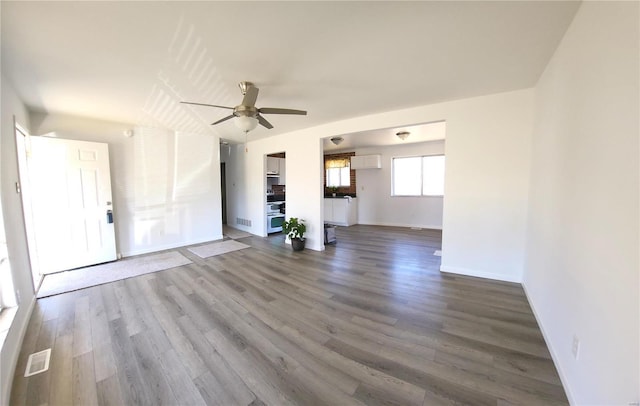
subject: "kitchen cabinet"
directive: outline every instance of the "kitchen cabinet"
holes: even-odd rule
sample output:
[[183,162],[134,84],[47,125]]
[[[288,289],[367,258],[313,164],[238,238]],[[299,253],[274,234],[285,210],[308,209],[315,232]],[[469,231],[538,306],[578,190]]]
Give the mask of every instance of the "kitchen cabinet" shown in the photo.
[[279,176],[278,181],[278,185],[286,185],[286,159],[284,158],[275,158],[278,159],[278,170]]
[[333,219],[333,202],[331,202],[335,199],[331,199],[325,198],[324,201],[324,222],[327,223],[331,223]]
[[347,226],[353,225],[357,223],[357,199],[353,198],[352,199],[344,198],[324,198],[324,222],[327,223],[336,225]]
[[279,162],[280,158],[271,157],[267,156],[267,173],[270,174],[278,174],[279,172]]
[[381,169],[381,154],[376,154],[374,155],[360,155],[352,156],[350,166],[351,164],[351,169]]

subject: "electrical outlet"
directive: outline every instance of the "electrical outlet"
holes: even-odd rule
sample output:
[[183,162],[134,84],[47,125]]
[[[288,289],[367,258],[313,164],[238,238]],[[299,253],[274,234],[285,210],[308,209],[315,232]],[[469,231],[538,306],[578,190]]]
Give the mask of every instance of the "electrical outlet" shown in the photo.
[[574,359],[578,360],[580,347],[580,342],[579,338],[575,335],[573,336],[572,349],[572,353],[574,357]]

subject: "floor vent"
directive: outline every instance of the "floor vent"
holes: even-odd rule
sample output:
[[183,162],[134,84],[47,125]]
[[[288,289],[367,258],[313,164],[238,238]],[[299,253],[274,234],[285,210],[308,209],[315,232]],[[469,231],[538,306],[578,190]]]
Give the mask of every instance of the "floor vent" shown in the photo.
[[442,252],[441,250],[437,250],[432,254],[435,256],[442,256]]
[[251,220],[247,219],[240,218],[236,218],[236,224],[250,227],[251,225]]
[[28,377],[48,370],[51,352],[51,348],[35,353],[34,353],[29,356],[24,376]]

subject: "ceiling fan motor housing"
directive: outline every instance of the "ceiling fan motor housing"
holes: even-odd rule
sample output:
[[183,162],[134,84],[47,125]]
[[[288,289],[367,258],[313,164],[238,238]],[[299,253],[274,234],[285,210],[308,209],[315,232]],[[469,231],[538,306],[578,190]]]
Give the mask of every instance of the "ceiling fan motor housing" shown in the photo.
[[253,117],[255,118],[258,114],[258,110],[255,106],[251,106],[239,105],[234,108],[234,112],[233,113],[236,117],[240,117],[244,116],[249,117]]
[[255,105],[258,95],[259,89],[251,82],[244,81],[239,83],[239,87],[244,97],[241,104],[234,107],[201,103],[189,102],[182,101],[181,103],[221,108],[226,109],[232,109],[233,113],[214,122],[212,126],[234,118],[236,118],[235,122],[245,133],[254,129],[259,124],[268,129],[272,129],[273,125],[261,115],[264,114],[287,114],[306,115],[307,111],[279,108],[257,108]]

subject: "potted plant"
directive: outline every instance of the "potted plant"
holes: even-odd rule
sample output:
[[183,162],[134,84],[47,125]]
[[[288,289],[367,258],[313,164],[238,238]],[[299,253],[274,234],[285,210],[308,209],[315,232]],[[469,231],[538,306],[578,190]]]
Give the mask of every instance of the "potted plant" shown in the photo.
[[338,188],[339,187],[333,186],[330,188],[332,192],[332,196],[335,197],[336,197],[336,194],[338,190]]
[[304,224],[304,220],[299,219],[295,217],[291,217],[290,219],[283,222],[282,227],[284,233],[290,238],[293,250],[296,251],[300,251],[304,249],[305,245],[304,233],[306,232],[306,225]]

